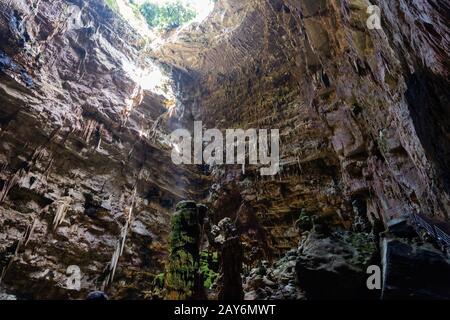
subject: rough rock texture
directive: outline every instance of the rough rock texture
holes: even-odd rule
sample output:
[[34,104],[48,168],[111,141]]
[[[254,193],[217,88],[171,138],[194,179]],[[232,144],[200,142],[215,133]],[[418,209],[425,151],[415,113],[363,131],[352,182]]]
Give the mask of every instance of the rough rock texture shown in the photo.
[[[272,260],[299,244],[300,237],[295,224],[302,212],[327,218],[329,224],[349,229],[354,223],[353,203],[359,203],[358,215],[364,215],[373,223],[384,222],[416,211],[448,223],[450,179],[449,174],[449,60],[450,44],[448,18],[450,11],[448,1],[370,1],[381,7],[382,30],[369,30],[366,25],[368,0],[218,0],[211,16],[200,25],[194,24],[174,33],[165,44],[150,52],[141,50],[141,38],[100,0],[33,1],[0,0],[0,266],[6,292],[29,298],[81,298],[88,292],[106,286],[110,297],[143,298],[164,266],[168,254],[169,214],[179,199],[208,200],[214,215],[213,224],[228,216],[236,221],[244,245],[246,265],[254,266],[263,259]],[[213,167],[205,178],[196,167],[173,166],[162,129],[184,126],[191,128],[193,120],[202,120],[206,128],[275,128],[281,131],[281,172],[274,177],[261,177],[255,168]],[[163,96],[141,89],[135,79],[133,70],[150,66],[149,55],[172,69],[177,102],[167,100]],[[69,265],[79,265],[82,273],[81,291],[67,290],[66,271]],[[341,247],[336,256],[347,254]]]
[[206,210],[192,201],[184,201],[177,204],[176,211],[173,216],[171,224],[172,228],[170,236],[170,253],[164,278],[165,278],[166,297],[171,300],[175,300],[198,299],[204,297],[203,286],[199,272],[200,264],[200,248],[204,219],[206,216]]
[[218,300],[242,300],[244,296],[242,285],[242,278],[241,278],[243,262],[243,251],[240,236],[235,225],[230,218],[223,218],[213,230],[215,233],[215,246],[219,248],[220,256],[220,266],[219,275],[217,282]]
[[[4,271],[2,286],[24,298],[84,298],[89,291],[103,288],[118,261],[111,297],[143,298],[143,292],[150,287],[154,276],[163,270],[166,259],[171,210],[179,200],[196,197],[201,191],[201,182],[195,172],[173,165],[166,145],[160,141],[158,133],[152,132],[156,138],[151,138],[149,132],[166,109],[164,97],[140,89],[129,69],[141,60],[136,45],[139,40],[129,28],[100,1],[1,1],[0,6],[0,51],[0,124],[0,270]],[[81,291],[67,290],[67,269],[71,264],[81,267]]]
[[381,8],[382,30],[370,30],[366,27],[368,0],[291,0],[247,1],[219,1],[213,14],[204,24],[185,29],[172,43],[165,44],[156,54],[160,59],[186,70],[181,86],[185,118],[203,120],[205,128],[278,128],[281,132],[282,169],[275,178],[261,178],[255,168],[247,168],[244,175],[239,168],[214,168],[212,175],[214,182],[210,198],[218,220],[226,216],[236,218],[246,243],[249,262],[281,253],[296,245],[298,237],[293,224],[302,209],[314,213],[333,216],[338,224],[348,227],[353,220],[352,203],[357,200],[364,204],[365,213],[371,221],[381,220],[385,223],[394,218],[416,211],[448,222],[449,200],[448,165],[449,135],[449,27],[446,20],[450,12],[449,3],[433,0],[416,2],[400,1],[371,1]]
[[422,243],[409,239],[392,237],[392,235],[384,239],[382,245],[382,261],[384,273],[383,282],[383,299],[446,299],[450,299],[450,288],[448,284],[450,283],[450,257],[442,255],[441,251],[432,246],[428,243]]
[[296,275],[299,287],[306,292],[307,299],[366,299],[376,297],[377,292],[369,291],[366,285],[367,274],[366,271],[368,266],[373,265],[378,265],[376,245],[370,235],[363,233],[341,232],[337,232],[326,237],[314,233],[310,233],[299,249],[299,255],[296,265]]
[[298,249],[293,249],[286,253],[284,257],[276,261],[273,266],[269,265],[268,261],[261,261],[258,267],[251,269],[245,279],[244,284],[245,295],[244,300],[296,300],[305,299],[304,292],[301,291],[296,280],[296,275],[295,268],[298,255]]
[[294,300],[303,299],[314,300],[331,299],[335,300],[354,299],[373,299],[381,297],[380,291],[369,290],[366,285],[367,273],[367,268],[372,265],[380,265],[379,253],[373,235],[365,233],[337,230],[324,234],[317,231],[304,232],[298,248],[290,250],[286,255],[271,265],[266,261],[261,262],[258,266],[250,271],[245,280],[245,298],[249,300],[259,299],[277,300],[281,299]]

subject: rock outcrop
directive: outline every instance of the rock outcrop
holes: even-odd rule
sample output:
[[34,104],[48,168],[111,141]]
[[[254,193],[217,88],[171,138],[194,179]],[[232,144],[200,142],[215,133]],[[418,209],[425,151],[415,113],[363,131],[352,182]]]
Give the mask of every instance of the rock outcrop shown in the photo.
[[293,249],[286,253],[284,257],[278,260],[271,266],[268,261],[261,261],[257,267],[250,270],[244,281],[245,300],[305,300],[305,294],[300,288],[296,279],[295,267],[298,256],[298,249]]
[[380,265],[380,257],[373,235],[366,233],[337,230],[325,234],[317,231],[305,232],[298,248],[290,250],[284,257],[276,261],[272,265],[265,260],[250,271],[245,282],[246,299],[291,300],[303,299],[316,300],[375,299],[381,297],[381,292],[376,290],[369,290],[366,284],[368,276],[367,271],[369,266]]
[[377,248],[372,237],[368,234],[363,233],[343,232],[337,232],[325,237],[314,233],[309,234],[299,249],[299,255],[296,265],[296,275],[299,287],[303,289],[306,294],[306,298],[314,300],[321,299],[368,299],[377,297],[377,291],[371,291],[367,288],[366,281],[368,277],[367,272],[367,268],[372,265],[379,265],[379,259],[377,259]]
[[388,300],[402,299],[431,300],[446,300],[450,299],[450,288],[447,283],[450,283],[450,256],[443,254],[437,245],[426,236],[428,239],[421,238],[409,227],[402,226],[399,222],[400,227],[392,228],[383,238],[381,244],[381,252],[383,271],[383,287],[382,298]]

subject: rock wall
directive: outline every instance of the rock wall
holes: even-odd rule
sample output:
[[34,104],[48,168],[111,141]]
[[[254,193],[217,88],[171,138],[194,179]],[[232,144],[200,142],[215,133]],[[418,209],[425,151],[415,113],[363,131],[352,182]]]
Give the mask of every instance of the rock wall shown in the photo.
[[[417,212],[447,223],[449,208],[449,56],[449,5],[446,1],[286,0],[219,0],[208,19],[173,33],[155,51],[144,50],[143,40],[101,0],[29,1],[0,0],[0,266],[3,291],[27,298],[82,298],[88,291],[105,288],[111,297],[144,298],[154,285],[154,277],[161,273],[167,260],[171,213],[179,200],[190,199],[207,202],[214,213],[213,224],[228,216],[236,222],[243,241],[245,264],[254,265],[262,259],[271,260],[299,245],[298,219],[304,213],[325,219],[329,225],[350,229],[358,216],[366,217],[374,224]],[[261,177],[256,167],[212,167],[204,176],[198,167],[173,165],[164,131],[176,127],[192,128],[192,120],[202,120],[206,128],[256,128],[281,129],[281,172],[273,177]],[[137,78],[141,69],[154,67],[151,58],[171,69],[176,91],[176,108],[169,113],[165,96],[141,89]],[[81,290],[67,290],[67,269],[71,264],[81,267]],[[382,30],[369,30],[366,25],[370,3],[381,8]],[[288,295],[301,296],[288,281]]]
[[[25,298],[82,298],[91,290],[105,288],[112,297],[142,297],[152,284],[153,277],[164,269],[170,225],[170,213],[177,202],[186,198],[195,198],[202,193],[201,179],[193,169],[189,172],[172,164],[168,147],[157,127],[157,121],[166,111],[166,99],[161,95],[142,90],[134,77],[134,70],[149,65],[139,53],[140,38],[101,1],[2,1],[0,5],[0,93],[0,269],[2,273],[2,284],[9,292]],[[81,273],[81,290],[68,290],[66,270],[71,265],[79,266]],[[108,288],[114,272],[114,286]]]
[[[205,128],[275,128],[281,131],[281,173],[273,178],[263,178],[249,167],[243,175],[239,167],[213,170],[213,186],[210,199],[219,220],[226,215],[239,220],[242,233],[247,238],[248,248],[260,248],[263,252],[255,252],[250,260],[281,253],[296,245],[299,237],[293,226],[301,211],[330,216],[337,223],[349,228],[353,221],[355,206],[372,221],[381,220],[386,224],[396,218],[416,211],[448,222],[449,195],[447,171],[448,163],[448,95],[449,28],[445,21],[449,13],[449,4],[431,0],[423,2],[343,0],[300,1],[279,0],[243,1],[219,1],[211,18],[202,25],[181,32],[180,37],[160,50],[159,58],[187,70],[190,78],[183,82],[181,88],[189,120],[203,120]],[[367,9],[370,4],[380,6],[382,30],[369,30],[366,24],[368,17]]]

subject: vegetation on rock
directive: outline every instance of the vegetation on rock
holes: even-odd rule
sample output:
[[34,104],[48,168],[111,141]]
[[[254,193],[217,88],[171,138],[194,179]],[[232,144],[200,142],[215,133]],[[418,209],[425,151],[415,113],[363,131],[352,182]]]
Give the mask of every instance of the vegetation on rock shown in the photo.
[[105,0],[105,1],[109,8],[111,8],[113,11],[118,12],[119,12],[119,8],[117,3],[116,0]]
[[203,279],[203,284],[206,289],[210,289],[216,280],[219,275],[218,270],[218,252],[212,252],[205,250],[201,252],[200,263],[200,269]]
[[199,280],[200,254],[199,249],[201,238],[201,215],[196,203],[191,201],[184,201],[177,204],[177,209],[172,218],[172,229],[170,237],[170,254],[168,263],[166,268],[165,281],[166,297],[171,300],[188,299],[198,295],[200,290],[198,284]]
[[310,231],[313,227],[313,218],[311,214],[302,209],[299,215],[299,217],[296,223],[297,228],[302,232],[305,231]]
[[161,29],[168,30],[179,27],[183,24],[192,20],[196,17],[196,12],[182,3],[178,0],[177,1],[161,4],[150,2],[146,2],[140,6],[140,13],[144,16],[149,27]]

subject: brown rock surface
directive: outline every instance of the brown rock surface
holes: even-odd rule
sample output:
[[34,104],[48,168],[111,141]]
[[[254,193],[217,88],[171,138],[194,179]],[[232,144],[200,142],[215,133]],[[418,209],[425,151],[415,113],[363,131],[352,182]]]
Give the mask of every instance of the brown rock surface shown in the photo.
[[369,30],[366,26],[368,1],[281,1],[230,1],[219,2],[211,18],[199,27],[187,29],[172,43],[167,44],[156,54],[161,59],[189,71],[190,79],[180,83],[185,109],[190,110],[189,117],[203,121],[206,128],[279,128],[281,133],[281,173],[274,178],[263,178],[249,167],[243,175],[240,168],[216,171],[212,198],[218,220],[226,216],[236,217],[247,240],[263,250],[260,256],[283,252],[297,244],[298,238],[293,225],[301,210],[334,216],[337,222],[347,227],[353,216],[350,204],[356,200],[366,203],[368,218],[386,221],[416,211],[448,221],[449,200],[448,165],[448,75],[449,29],[445,22],[449,9],[448,5],[432,1],[411,4],[401,1],[396,5],[379,2],[382,14],[382,30]]
[[[9,41],[1,41],[0,119],[1,123],[0,137],[0,234],[1,270],[7,267],[2,284],[12,292],[28,298],[81,298],[89,291],[103,287],[103,282],[113,270],[110,262],[126,231],[123,253],[119,259],[112,296],[143,297],[154,276],[165,267],[171,208],[180,200],[201,195],[201,180],[194,170],[188,171],[172,164],[166,143],[160,142],[162,135],[156,130],[156,138],[150,139],[143,132],[154,127],[156,121],[166,110],[164,97],[141,89],[127,69],[128,64],[139,62],[138,36],[100,1],[39,1],[38,8],[26,1],[13,1],[9,6],[1,2],[1,36]],[[81,292],[66,289],[66,270],[72,264],[81,268]],[[21,46],[20,38],[26,38],[26,45]],[[59,214],[62,218],[57,223],[54,217]],[[20,33],[13,25],[22,25]]]

